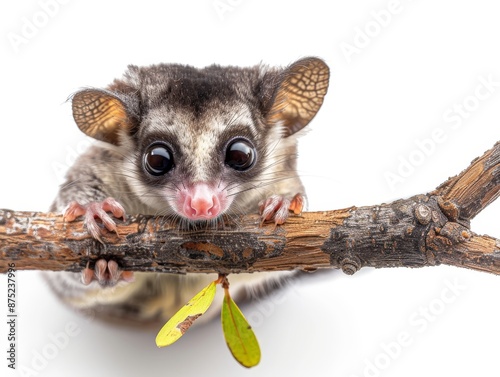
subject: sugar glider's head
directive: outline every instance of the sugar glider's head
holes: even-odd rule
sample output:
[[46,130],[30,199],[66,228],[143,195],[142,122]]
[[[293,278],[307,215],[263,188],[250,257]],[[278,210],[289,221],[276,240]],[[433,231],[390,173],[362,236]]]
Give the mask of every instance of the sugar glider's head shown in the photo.
[[189,221],[199,221],[215,219],[225,213],[244,210],[256,196],[254,192],[280,175],[284,177],[287,169],[293,169],[294,163],[287,164],[287,156],[295,154],[296,142],[293,136],[310,122],[321,106],[328,87],[329,69],[322,60],[315,58],[304,58],[285,68],[272,68],[261,66],[246,68],[211,66],[200,69],[189,66],[166,64],[143,67],[130,66],[122,78],[113,82],[107,89],[85,89],[76,93],[72,100],[74,118],[79,128],[87,135],[113,145],[121,151],[126,172],[123,176],[137,197],[159,214],[176,215]]

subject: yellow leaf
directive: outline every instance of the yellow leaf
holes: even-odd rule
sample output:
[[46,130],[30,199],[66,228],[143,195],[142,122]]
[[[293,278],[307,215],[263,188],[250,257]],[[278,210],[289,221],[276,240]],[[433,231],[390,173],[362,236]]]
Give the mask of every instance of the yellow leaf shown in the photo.
[[254,333],[247,321],[238,307],[229,295],[228,290],[225,290],[225,295],[222,307],[221,316],[222,327],[226,342],[234,358],[243,366],[249,368],[258,364],[260,360],[261,354],[259,345]]
[[169,346],[179,339],[189,328],[197,318],[204,314],[211,304],[214,298],[216,290],[216,280],[204,288],[174,315],[162,328],[159,332],[156,338],[156,345],[159,347]]

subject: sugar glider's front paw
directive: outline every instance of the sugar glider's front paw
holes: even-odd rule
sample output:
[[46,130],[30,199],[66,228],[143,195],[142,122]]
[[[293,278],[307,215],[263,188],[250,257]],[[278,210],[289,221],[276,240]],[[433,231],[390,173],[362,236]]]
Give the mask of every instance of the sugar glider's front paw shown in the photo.
[[93,270],[87,266],[82,272],[81,280],[84,285],[89,285],[94,279],[102,286],[113,286],[117,284],[120,280],[127,282],[131,282],[135,279],[132,271],[122,271],[119,267],[117,263],[113,260],[106,261],[105,259],[100,259],[96,262],[94,270]]
[[[84,224],[87,230],[92,237],[103,243],[101,236],[103,233],[103,229],[96,220],[99,219],[107,230],[116,232],[116,223],[107,212],[110,212],[116,218],[121,218],[125,221],[125,210],[114,198],[108,198],[98,202],[92,202],[82,205],[75,201],[70,203],[64,212],[64,219],[71,222],[80,216],[84,216]],[[118,264],[112,260],[101,259],[96,262],[94,270],[87,266],[82,272],[82,280],[83,284],[88,285],[95,279],[101,286],[112,286],[121,280],[129,282],[133,280],[133,272],[120,270]]]
[[272,195],[267,199],[260,202],[259,206],[262,222],[273,220],[277,226],[278,225],[282,224],[287,220],[290,211],[296,214],[300,214],[303,208],[304,198],[301,194],[297,194],[292,198],[288,198],[278,195]]
[[75,201],[71,202],[64,211],[64,220],[71,222],[80,216],[84,216],[84,225],[92,237],[103,243],[101,237],[103,230],[96,220],[96,219],[100,219],[103,225],[110,231],[116,232],[116,225],[114,221],[107,212],[111,212],[115,218],[121,218],[125,221],[125,209],[116,200],[110,197],[102,201],[92,202],[82,205]]

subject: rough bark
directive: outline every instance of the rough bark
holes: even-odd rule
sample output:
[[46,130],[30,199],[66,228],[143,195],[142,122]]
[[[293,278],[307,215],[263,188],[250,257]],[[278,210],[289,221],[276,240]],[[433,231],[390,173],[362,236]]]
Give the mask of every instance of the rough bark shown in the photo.
[[500,274],[500,240],[487,236],[477,235],[470,230],[470,220],[500,195],[500,143],[496,142],[494,147],[472,162],[468,168],[458,175],[449,179],[432,192],[384,204],[366,207],[354,207],[331,211],[303,213],[299,216],[291,216],[284,225],[276,227],[271,224],[261,225],[258,215],[249,215],[225,220],[218,229],[198,229],[184,230],[160,217],[137,215],[118,223],[117,234],[107,232],[104,245],[91,238],[84,229],[82,221],[64,222],[60,214],[0,210],[0,272],[6,272],[10,263],[14,263],[17,270],[25,269],[78,271],[99,258],[114,258],[124,270],[180,273],[195,272],[206,273],[210,272],[229,273],[301,269],[310,271],[321,268],[341,268],[346,274],[352,274],[363,267],[420,267],[444,264]]

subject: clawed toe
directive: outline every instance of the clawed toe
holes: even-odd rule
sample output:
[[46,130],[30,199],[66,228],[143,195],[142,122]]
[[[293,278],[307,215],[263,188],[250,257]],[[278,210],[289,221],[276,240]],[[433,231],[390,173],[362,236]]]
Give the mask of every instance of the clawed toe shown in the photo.
[[275,225],[280,225],[284,223],[287,219],[289,215],[289,210],[296,214],[300,214],[302,212],[304,199],[302,195],[296,194],[291,200],[282,196],[276,195],[272,195],[267,199],[260,202],[259,206],[262,222],[263,223],[266,221],[274,220]]
[[95,265],[94,270],[90,269],[88,265],[82,272],[82,284],[89,285],[94,279],[102,286],[113,286],[117,284],[121,280],[128,282],[133,281],[134,277],[132,271],[122,271],[115,260],[106,261],[105,259],[99,259]]
[[96,219],[99,219],[107,230],[112,232],[116,232],[116,223],[107,212],[110,212],[116,218],[120,218],[125,220],[125,210],[114,198],[108,198],[100,202],[92,202],[82,205],[75,201],[70,203],[64,212],[64,219],[67,221],[73,221],[78,217],[84,215],[84,223],[87,230],[92,237],[103,243],[101,237],[103,233],[103,227],[98,223]]

